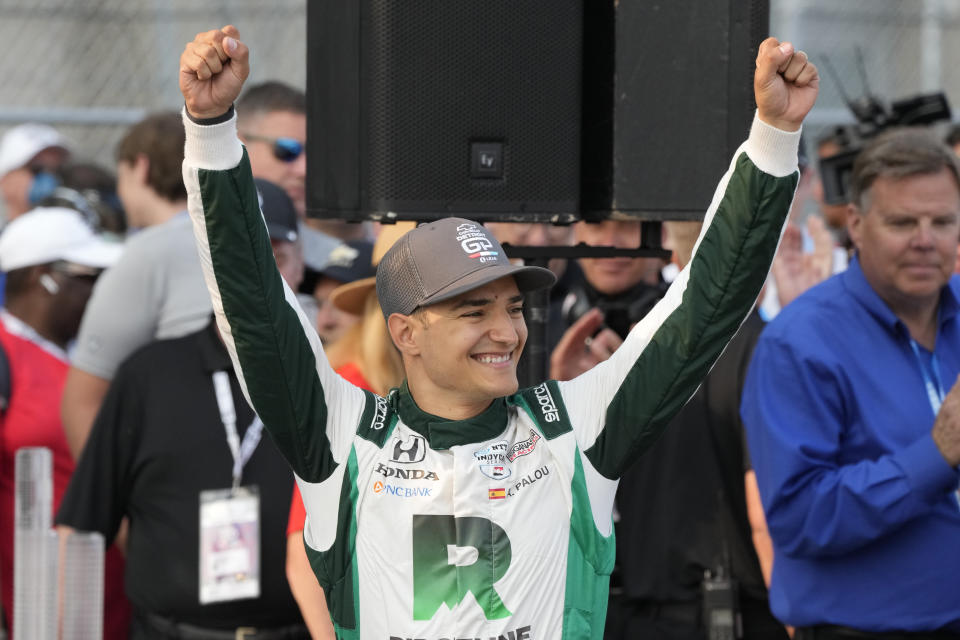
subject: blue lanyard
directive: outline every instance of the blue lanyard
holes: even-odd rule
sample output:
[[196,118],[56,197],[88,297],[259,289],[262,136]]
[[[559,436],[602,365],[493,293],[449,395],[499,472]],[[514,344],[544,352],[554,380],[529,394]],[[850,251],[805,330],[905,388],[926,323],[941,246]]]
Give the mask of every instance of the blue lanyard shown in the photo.
[[[940,377],[938,363],[935,353],[931,352],[930,369],[932,369],[932,376],[925,365],[916,341],[911,338],[910,343],[923,377],[929,401],[935,417],[938,413],[942,405],[945,394]],[[960,489],[953,494],[960,508]]]
[[910,343],[925,383],[926,391],[934,416],[938,414],[943,402],[945,395],[944,389],[940,378],[938,361],[935,353],[931,353],[930,367],[925,366],[918,344],[911,338]]

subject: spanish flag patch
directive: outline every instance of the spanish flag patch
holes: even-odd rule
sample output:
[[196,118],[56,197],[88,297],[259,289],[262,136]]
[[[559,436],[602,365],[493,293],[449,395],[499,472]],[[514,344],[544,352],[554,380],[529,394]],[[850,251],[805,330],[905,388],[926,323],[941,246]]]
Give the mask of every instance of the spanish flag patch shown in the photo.
[[501,488],[495,489],[488,489],[488,498],[492,500],[497,499],[505,499],[505,489]]

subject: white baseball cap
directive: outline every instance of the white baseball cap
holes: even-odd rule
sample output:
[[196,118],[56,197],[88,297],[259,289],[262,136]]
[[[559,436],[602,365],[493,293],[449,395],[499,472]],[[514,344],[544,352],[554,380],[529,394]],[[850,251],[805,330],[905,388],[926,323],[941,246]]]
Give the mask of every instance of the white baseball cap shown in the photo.
[[19,216],[9,223],[0,235],[0,270],[6,271],[59,261],[65,261],[88,267],[105,268],[114,264],[122,252],[122,243],[109,241],[96,234],[79,213],[71,209],[59,207],[39,207]]
[[69,152],[68,142],[57,130],[47,125],[35,123],[27,123],[8,130],[0,141],[0,178],[10,172],[25,166],[40,152],[49,148],[61,148]]

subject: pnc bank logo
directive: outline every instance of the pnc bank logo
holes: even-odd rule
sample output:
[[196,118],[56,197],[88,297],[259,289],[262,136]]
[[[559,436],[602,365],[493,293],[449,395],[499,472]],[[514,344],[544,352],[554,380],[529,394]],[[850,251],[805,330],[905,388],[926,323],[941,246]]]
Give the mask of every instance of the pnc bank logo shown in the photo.
[[452,610],[463,601],[467,593],[472,593],[476,602],[482,609],[487,620],[503,619],[512,615],[503,602],[494,585],[506,574],[511,562],[511,545],[506,533],[500,526],[483,517],[455,517],[451,515],[413,515],[413,546],[414,620],[431,620],[443,604]]
[[431,497],[432,488],[420,487],[407,487],[394,485],[377,480],[373,486],[373,492],[378,495],[391,496],[399,498],[408,498]]

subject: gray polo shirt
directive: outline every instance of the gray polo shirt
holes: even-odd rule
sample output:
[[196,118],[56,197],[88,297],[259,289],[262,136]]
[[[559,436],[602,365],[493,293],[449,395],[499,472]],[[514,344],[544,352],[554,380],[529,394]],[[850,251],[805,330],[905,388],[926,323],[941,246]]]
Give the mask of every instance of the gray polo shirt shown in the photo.
[[119,261],[99,278],[85,312],[72,359],[72,366],[102,378],[112,379],[119,364],[135,351],[155,339],[178,337],[200,329],[208,322],[212,308],[204,282],[188,216],[178,215],[167,222],[147,228],[130,238]]

